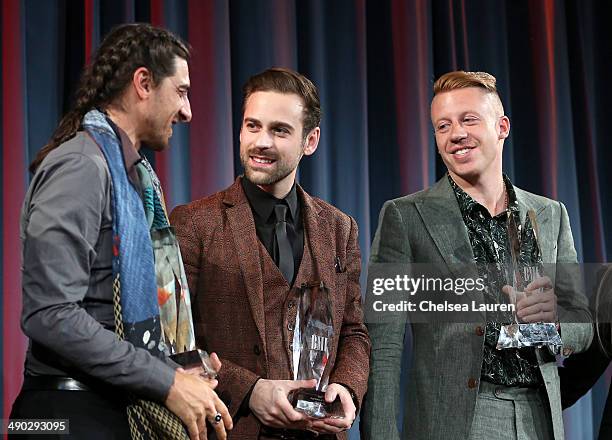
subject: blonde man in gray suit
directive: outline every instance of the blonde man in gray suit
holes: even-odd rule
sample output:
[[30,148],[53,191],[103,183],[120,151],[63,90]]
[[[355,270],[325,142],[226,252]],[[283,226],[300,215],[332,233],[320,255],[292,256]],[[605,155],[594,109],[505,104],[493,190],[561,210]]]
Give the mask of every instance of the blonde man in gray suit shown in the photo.
[[[513,215],[523,223],[528,211],[533,210],[537,216],[542,262],[547,263],[576,263],[577,258],[566,209],[562,203],[529,193],[514,186],[502,171],[502,149],[511,127],[497,91],[495,78],[488,73],[456,71],[445,74],[435,82],[431,113],[438,151],[449,171],[442,179],[426,190],[387,202],[383,207],[371,254],[371,263],[426,263],[450,266],[463,263],[477,263],[485,266],[506,261],[510,252],[506,228],[507,215]],[[554,356],[545,348],[495,350],[501,324],[483,319],[482,323],[411,324],[413,339],[413,360],[406,396],[402,439],[558,439],[564,438],[558,375]],[[399,440],[401,434],[395,422],[400,408],[400,374],[405,325],[399,322],[369,325],[372,347],[371,372],[362,418],[362,434],[365,439]],[[517,303],[517,315],[522,322],[557,322],[559,310],[571,309],[574,323],[559,324],[565,355],[585,350],[591,342],[592,332],[585,297],[575,290],[567,277],[555,280],[554,288],[550,278],[540,277],[525,290],[543,289],[536,295],[526,296]],[[500,283],[496,291],[508,292],[508,287]]]

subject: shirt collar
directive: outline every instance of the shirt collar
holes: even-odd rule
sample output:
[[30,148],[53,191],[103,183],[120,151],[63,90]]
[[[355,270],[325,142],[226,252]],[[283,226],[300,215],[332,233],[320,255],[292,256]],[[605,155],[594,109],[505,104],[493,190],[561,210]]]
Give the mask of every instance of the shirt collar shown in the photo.
[[250,205],[258,216],[265,221],[269,220],[273,212],[276,205],[284,201],[288,205],[292,220],[295,221],[297,217],[298,203],[297,191],[295,181],[290,191],[284,199],[279,199],[265,191],[247,179],[244,175],[242,181],[243,188]]
[[127,172],[130,173],[137,162],[141,161],[141,157],[138,151],[134,146],[126,132],[117,125],[107,116],[107,121],[119,139],[121,143],[124,160]]
[[[480,209],[488,213],[485,207],[476,201],[455,182],[449,174],[447,174],[451,186],[457,199],[462,214],[466,215],[470,215],[476,212]],[[508,198],[508,202],[507,211],[518,212],[519,210],[518,202],[514,188],[508,176],[504,172],[503,179],[505,185]]]

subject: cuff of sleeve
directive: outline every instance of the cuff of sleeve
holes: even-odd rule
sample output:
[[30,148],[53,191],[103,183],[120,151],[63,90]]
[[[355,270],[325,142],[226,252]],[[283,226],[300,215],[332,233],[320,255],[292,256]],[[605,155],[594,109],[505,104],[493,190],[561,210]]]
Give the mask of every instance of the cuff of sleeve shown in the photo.
[[350,395],[352,399],[356,409],[355,414],[358,414],[359,412],[360,407],[359,400],[356,394],[352,388],[346,384],[344,383],[338,382],[334,382],[336,383],[343,386],[345,388],[346,388]]
[[240,414],[246,402],[247,409],[252,391],[256,383],[262,377],[229,361],[221,358],[222,366],[218,378],[219,384],[216,391],[220,398],[227,406],[231,416],[233,418]]
[[175,368],[171,365],[157,358],[152,358],[152,365],[150,366],[149,373],[146,383],[147,383],[147,389],[142,391],[141,396],[162,403],[164,403],[169,393],[170,389],[174,382],[175,374]]
[[250,389],[246,394],[238,410],[237,416],[247,416],[250,412],[250,398],[252,394],[253,390],[255,386],[261,378],[262,377],[258,377]]
[[585,351],[590,346],[593,335],[593,326],[589,323],[569,323],[561,322],[559,331],[563,342],[563,347],[562,354],[567,357],[574,353]]

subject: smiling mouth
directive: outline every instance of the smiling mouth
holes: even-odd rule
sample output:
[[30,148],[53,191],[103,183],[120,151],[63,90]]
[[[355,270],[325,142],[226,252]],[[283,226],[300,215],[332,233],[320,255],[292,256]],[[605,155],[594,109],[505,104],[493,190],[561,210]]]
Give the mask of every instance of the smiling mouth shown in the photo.
[[269,165],[275,162],[275,160],[267,158],[252,156],[250,156],[251,160],[257,164],[265,165]]
[[460,157],[464,156],[470,152],[473,148],[474,147],[466,147],[455,151],[451,153],[452,155]]

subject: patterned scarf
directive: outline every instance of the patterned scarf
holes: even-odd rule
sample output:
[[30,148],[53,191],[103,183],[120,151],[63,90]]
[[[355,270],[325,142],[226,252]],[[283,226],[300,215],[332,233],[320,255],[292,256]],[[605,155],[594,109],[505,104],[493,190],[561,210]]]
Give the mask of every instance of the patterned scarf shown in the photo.
[[[195,341],[189,291],[177,241],[169,224],[160,183],[154,171],[144,157],[136,166],[141,185],[142,197],[130,181],[125,167],[120,140],[102,112],[93,109],[85,115],[82,125],[102,150],[110,171],[112,184],[113,252],[113,263],[116,333],[122,338],[162,359],[171,354],[195,349]],[[187,438],[179,420],[164,407],[153,402],[136,400],[128,408],[128,416],[133,439]]]

